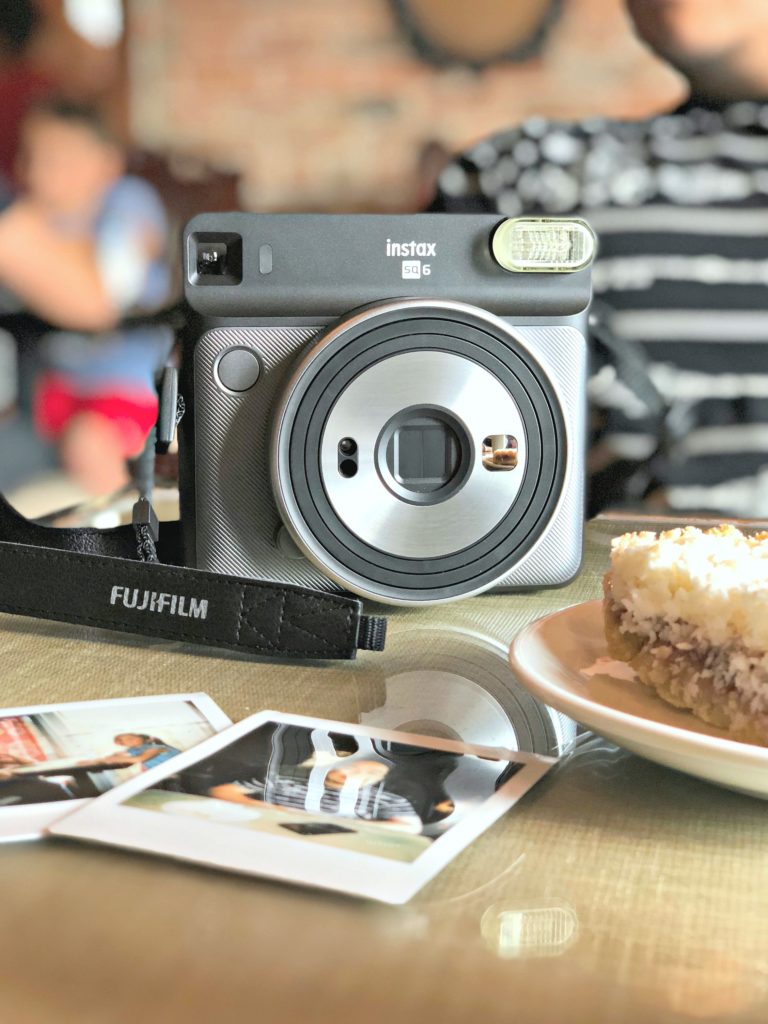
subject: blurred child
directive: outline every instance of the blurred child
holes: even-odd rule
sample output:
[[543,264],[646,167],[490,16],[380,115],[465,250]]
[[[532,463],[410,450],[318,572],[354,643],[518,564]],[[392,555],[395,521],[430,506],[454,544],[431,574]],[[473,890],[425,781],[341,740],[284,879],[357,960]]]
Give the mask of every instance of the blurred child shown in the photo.
[[123,751],[118,751],[100,760],[101,765],[113,763],[119,766],[125,766],[129,764],[140,764],[143,771],[160,764],[178,754],[180,750],[158,738],[143,734],[124,733],[116,735],[113,740],[117,745],[127,748]]
[[35,417],[40,434],[57,442],[64,467],[89,494],[111,493],[129,482],[126,461],[140,454],[157,416],[157,399],[154,380],[171,347],[171,330],[156,326],[117,328],[118,321],[127,314],[153,312],[168,299],[169,271],[165,256],[167,225],[160,199],[147,183],[124,174],[124,154],[95,111],[60,100],[36,107],[28,115],[23,128],[20,174],[25,193],[0,215],[0,280],[33,312],[62,330],[50,335],[43,346],[44,371],[37,390]]

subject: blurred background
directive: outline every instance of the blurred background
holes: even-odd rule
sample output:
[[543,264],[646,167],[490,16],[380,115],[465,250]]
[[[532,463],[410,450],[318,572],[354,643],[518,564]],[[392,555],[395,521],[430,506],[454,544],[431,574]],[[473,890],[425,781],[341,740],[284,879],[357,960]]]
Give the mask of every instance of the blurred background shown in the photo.
[[[621,0],[472,0],[264,0],[123,0],[35,0],[41,16],[38,34],[30,43],[24,64],[67,96],[99,104],[119,126],[141,171],[158,184],[169,207],[183,215],[205,203],[263,210],[412,210],[421,207],[439,165],[438,152],[452,153],[531,114],[573,119],[589,116],[639,117],[674,103],[682,92],[679,82],[632,37]],[[0,77],[0,106],[4,106],[7,70]]]
[[[636,118],[675,104],[683,93],[682,83],[633,38],[621,0],[472,0],[217,0],[2,0],[0,52],[0,197],[9,202],[20,189],[24,125],[30,109],[51,97],[71,105],[68,124],[91,129],[77,118],[77,111],[96,110],[110,134],[102,136],[125,156],[125,171],[149,184],[167,213],[167,221],[153,220],[153,229],[165,233],[165,269],[173,276],[175,239],[184,220],[199,209],[413,211],[429,206],[438,179],[452,154],[533,114],[569,119],[597,116]],[[0,485],[27,514],[40,515],[114,483],[114,477],[84,488],[76,463],[62,454],[49,408],[72,397],[59,393],[60,366],[46,382],[45,410],[35,409],[37,381],[52,371],[38,355],[43,329],[16,296],[0,296]],[[117,357],[99,387],[122,396]],[[143,305],[154,310],[174,301],[173,280],[162,295]],[[119,441],[119,458],[132,461],[136,442]],[[51,132],[26,144],[56,146]]]

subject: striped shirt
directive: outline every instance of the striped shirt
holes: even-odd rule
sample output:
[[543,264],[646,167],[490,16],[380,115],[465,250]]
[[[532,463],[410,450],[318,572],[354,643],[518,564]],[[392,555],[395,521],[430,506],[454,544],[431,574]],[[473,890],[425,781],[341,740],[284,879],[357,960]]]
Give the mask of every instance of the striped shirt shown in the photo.
[[675,111],[640,122],[616,122],[598,119],[562,125],[538,117],[471,149],[442,171],[434,210],[457,212],[496,211],[505,216],[584,214],[599,235],[600,249],[593,276],[597,311],[618,352],[626,351],[647,376],[647,386],[660,397],[659,414],[654,416],[629,380],[623,381],[614,362],[596,360],[590,383],[591,408],[600,428],[592,449],[591,512],[607,505],[768,518],[768,103],[738,102],[715,108],[692,101]]
[[265,781],[258,778],[238,780],[234,783],[246,792],[248,796],[267,803],[308,813],[327,814],[349,819],[357,818],[370,821],[416,818],[416,812],[408,800],[387,790],[382,783],[358,787],[349,782],[339,789],[327,789],[320,783],[321,788],[313,787],[311,779],[294,778],[283,776]]

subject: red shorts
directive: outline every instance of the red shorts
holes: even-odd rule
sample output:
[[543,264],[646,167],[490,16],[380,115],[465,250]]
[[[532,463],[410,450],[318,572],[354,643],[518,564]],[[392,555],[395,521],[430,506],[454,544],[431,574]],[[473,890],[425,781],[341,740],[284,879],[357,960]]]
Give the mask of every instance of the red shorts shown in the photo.
[[155,394],[138,390],[130,394],[110,393],[82,395],[75,392],[67,379],[53,374],[46,374],[39,383],[35,397],[34,417],[37,429],[44,438],[57,439],[77,415],[85,413],[101,416],[112,424],[121,443],[122,453],[125,458],[132,458],[140,454],[157,419],[158,409],[158,399]]

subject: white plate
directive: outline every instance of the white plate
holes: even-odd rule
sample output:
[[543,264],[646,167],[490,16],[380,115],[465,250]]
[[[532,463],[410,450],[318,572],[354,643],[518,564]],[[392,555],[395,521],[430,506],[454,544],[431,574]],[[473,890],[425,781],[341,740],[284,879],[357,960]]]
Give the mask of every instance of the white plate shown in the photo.
[[768,749],[728,739],[725,731],[706,724],[687,711],[671,707],[637,681],[623,681],[604,675],[585,676],[581,673],[599,658],[608,656],[603,628],[602,602],[598,600],[567,608],[532,623],[517,636],[510,650],[511,667],[522,683],[538,698],[592,730],[622,746],[655,762],[744,793],[768,799]]

